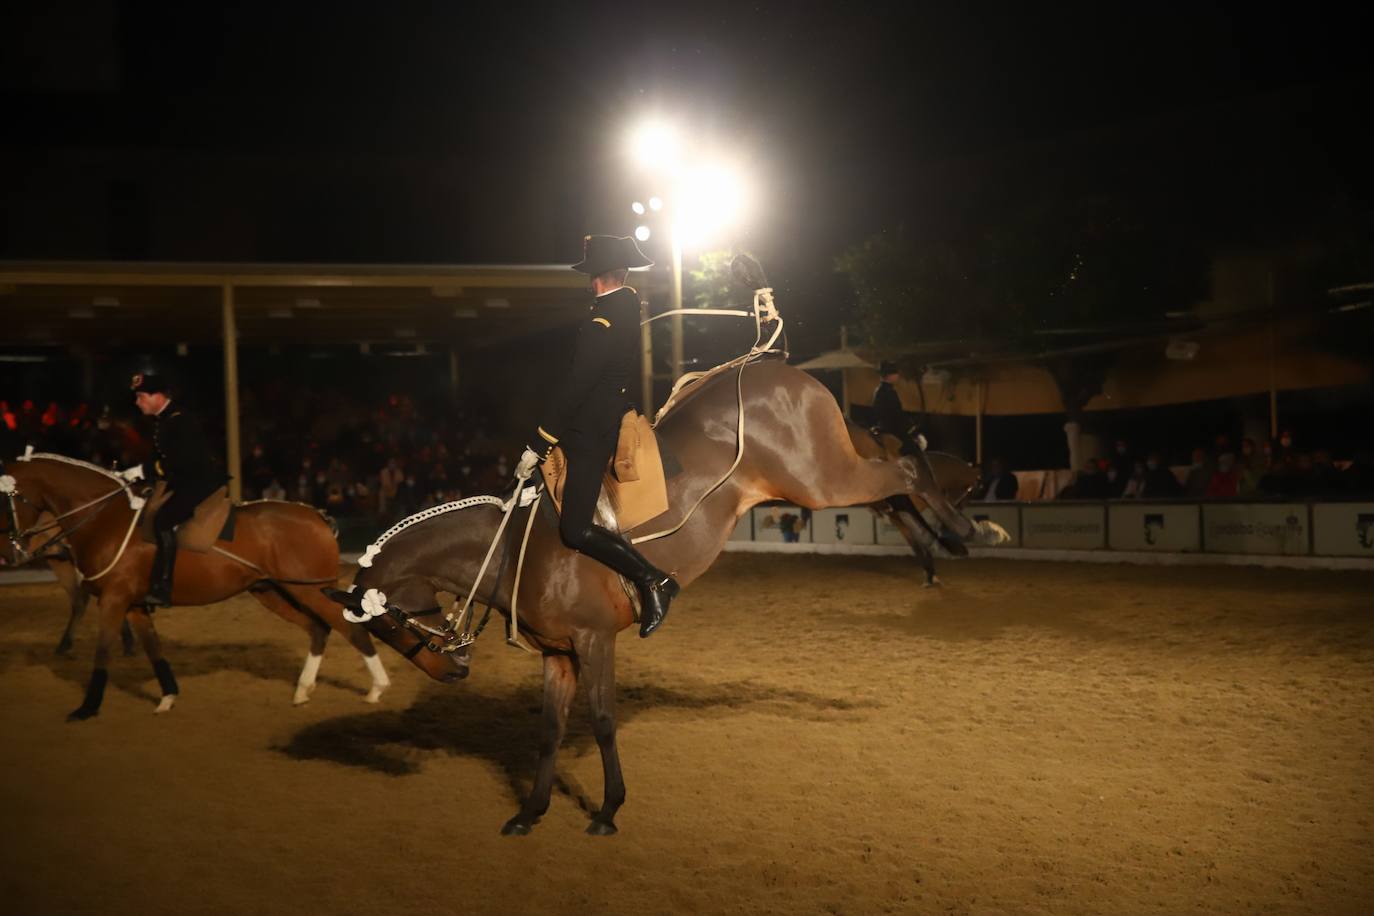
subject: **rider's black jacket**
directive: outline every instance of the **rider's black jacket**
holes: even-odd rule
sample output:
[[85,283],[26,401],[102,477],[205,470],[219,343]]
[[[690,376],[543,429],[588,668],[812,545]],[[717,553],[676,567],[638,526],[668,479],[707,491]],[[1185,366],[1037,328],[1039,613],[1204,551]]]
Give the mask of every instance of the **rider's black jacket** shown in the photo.
[[228,480],[221,463],[212,450],[196,417],[176,404],[169,403],[165,409],[154,418],[153,451],[143,466],[145,479],[166,479],[168,489],[184,497],[204,498],[223,485]]
[[597,298],[577,328],[571,367],[558,381],[553,403],[543,414],[539,425],[528,441],[529,446],[545,457],[554,445],[562,443],[566,451],[570,443],[562,441],[571,437],[578,442],[613,449],[621,418],[634,399],[627,395],[640,359],[640,304],[637,292],[630,287],[621,287]]

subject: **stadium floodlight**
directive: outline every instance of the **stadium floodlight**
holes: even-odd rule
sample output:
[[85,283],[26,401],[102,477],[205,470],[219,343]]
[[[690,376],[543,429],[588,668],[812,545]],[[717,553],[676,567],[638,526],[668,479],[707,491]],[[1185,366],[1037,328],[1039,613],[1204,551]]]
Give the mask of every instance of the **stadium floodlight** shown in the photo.
[[651,235],[651,231],[649,227],[645,225],[639,225],[635,231],[635,236],[640,242],[647,241]]
[[676,168],[680,152],[676,130],[668,123],[657,120],[650,120],[637,125],[631,132],[631,149],[635,158],[641,165],[649,168],[670,171]]

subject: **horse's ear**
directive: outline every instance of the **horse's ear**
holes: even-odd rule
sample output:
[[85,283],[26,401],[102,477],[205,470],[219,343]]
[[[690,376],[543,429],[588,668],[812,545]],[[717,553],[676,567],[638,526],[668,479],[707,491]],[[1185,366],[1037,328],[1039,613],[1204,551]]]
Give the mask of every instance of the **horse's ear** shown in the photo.
[[733,258],[730,265],[730,270],[733,278],[741,285],[751,290],[756,290],[768,287],[768,283],[762,267],[758,260],[746,253],[740,253]]

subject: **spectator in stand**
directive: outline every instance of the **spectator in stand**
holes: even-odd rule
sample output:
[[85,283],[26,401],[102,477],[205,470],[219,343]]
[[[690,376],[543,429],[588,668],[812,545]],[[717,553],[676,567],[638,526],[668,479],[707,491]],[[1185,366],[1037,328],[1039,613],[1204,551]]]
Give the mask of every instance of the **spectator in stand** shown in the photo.
[[1180,497],[1184,490],[1174,473],[1163,462],[1161,454],[1157,451],[1149,453],[1146,463],[1146,475],[1142,496],[1151,499],[1172,499]]
[[1184,495],[1190,499],[1201,499],[1206,496],[1213,471],[1208,466],[1206,449],[1199,447],[1193,450],[1192,459],[1184,485]]
[[382,468],[379,476],[378,513],[384,518],[389,518],[388,513],[392,508],[400,487],[404,482],[405,476],[400,466],[399,460],[394,456],[387,460],[386,466]]
[[1072,482],[1062,489],[1056,498],[1065,500],[1086,499],[1106,499],[1106,482],[1099,467],[1097,459],[1093,458],[1086,461],[1083,468],[1077,471]]
[[1114,449],[1114,454],[1111,460],[1112,467],[1116,472],[1115,478],[1118,490],[1118,494],[1123,491],[1134,470],[1135,461],[1133,457],[1127,439],[1122,438],[1115,440]]
[[397,518],[403,518],[412,515],[419,511],[422,491],[414,474],[409,472],[404,481],[398,488],[395,503]]
[[1241,451],[1238,463],[1239,478],[1238,485],[1238,495],[1242,497],[1256,496],[1260,491],[1260,484],[1267,469],[1265,455],[1257,450],[1253,439],[1246,437],[1241,441]]
[[244,475],[245,491],[245,497],[252,499],[261,498],[268,484],[274,479],[275,475],[270,463],[266,460],[263,446],[260,443],[253,445]]
[[980,490],[973,498],[980,501],[1007,501],[1016,499],[1019,487],[1016,477],[1010,471],[1006,470],[1001,458],[992,458],[988,463],[986,475],[980,483]]
[[1235,456],[1228,451],[1219,455],[1217,461],[1217,470],[1213,473],[1204,495],[1209,499],[1224,498],[1233,498],[1237,496],[1240,474],[1235,462]]
[[1130,499],[1144,498],[1147,478],[1147,470],[1144,462],[1136,461],[1133,465],[1130,474],[1122,491],[1121,498]]
[[1367,450],[1362,450],[1357,452],[1351,464],[1343,473],[1343,489],[1348,497],[1366,499],[1374,498],[1374,454]]
[[1341,474],[1332,461],[1330,452],[1325,449],[1319,449],[1313,455],[1311,468],[1313,488],[1313,494],[1321,498],[1329,498],[1341,495],[1345,488],[1345,482]]
[[277,478],[273,477],[267,486],[263,489],[262,498],[272,500],[287,500],[287,493]]

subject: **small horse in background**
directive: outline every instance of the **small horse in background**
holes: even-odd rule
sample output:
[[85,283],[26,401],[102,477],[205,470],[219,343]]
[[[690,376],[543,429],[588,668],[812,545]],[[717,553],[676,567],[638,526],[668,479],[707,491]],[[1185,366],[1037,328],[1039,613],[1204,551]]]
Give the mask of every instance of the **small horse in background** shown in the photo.
[[[633,592],[614,571],[562,545],[555,515],[543,498],[529,507],[512,506],[499,546],[502,560],[476,579],[504,516],[500,506],[464,501],[424,512],[393,529],[383,546],[374,545],[348,593],[331,591],[330,595],[361,614],[370,630],[409,655],[449,655],[467,671],[467,642],[454,629],[419,625],[417,619],[439,613],[438,592],[475,596],[478,602],[510,616],[514,604],[521,635],[543,655],[544,703],[538,767],[532,791],[503,829],[504,834],[527,834],[548,808],[557,754],[579,679],[585,682],[604,773],[604,801],[587,830],[596,836],[616,833],[614,818],[627,797],[616,744],[615,691],[616,634],[635,622]],[[766,359],[711,373],[686,387],[654,428],[661,452],[681,467],[668,482],[669,511],[627,533],[631,538],[673,530],[664,536],[639,542],[647,558],[687,587],[710,567],[725,545],[740,516],[757,504],[778,499],[811,509],[875,504],[902,493],[920,497],[943,523],[963,540],[999,542],[1007,537],[997,526],[969,521],[942,494],[924,455],[867,461],[856,453],[835,399],[819,381],[779,360]],[[603,513],[599,523],[619,527]]]
[[[924,587],[932,587],[939,584],[934,561],[935,555],[966,556],[967,551],[963,544],[943,531],[935,531],[923,517],[924,501],[907,495],[897,495],[868,507],[878,516],[886,519],[898,529],[921,565],[925,575]],[[925,456],[944,496],[956,508],[960,507],[981,478],[978,468],[956,456],[941,452],[926,451]],[[901,441],[893,436],[881,436],[849,419],[846,425],[852,443],[860,456],[866,459],[896,461],[900,456]]]
[[[99,632],[92,674],[82,704],[67,717],[72,720],[88,719],[99,712],[108,678],[108,662],[117,632],[126,618],[137,634],[162,689],[158,712],[170,711],[180,690],[165,658],[150,613],[138,602],[148,587],[153,548],[136,535],[139,513],[133,508],[127,482],[100,467],[64,456],[36,454],[0,466],[0,511],[8,525],[9,562],[17,566],[27,555],[25,544],[42,533],[67,544],[85,590],[98,598]],[[310,634],[310,651],[297,682],[294,702],[306,702],[313,691],[326,640],[332,630],[340,632],[362,653],[374,680],[367,699],[375,703],[390,682],[367,632],[343,619],[339,606],[320,595],[318,585],[336,581],[339,570],[338,544],[328,518],[312,507],[287,502],[261,501],[238,507],[233,540],[206,553],[184,552],[178,562],[172,600],[178,605],[206,605],[246,592],[272,611]],[[450,663],[441,671],[436,664],[426,672],[439,678],[456,671]],[[47,529],[37,523],[43,512],[55,519]]]

